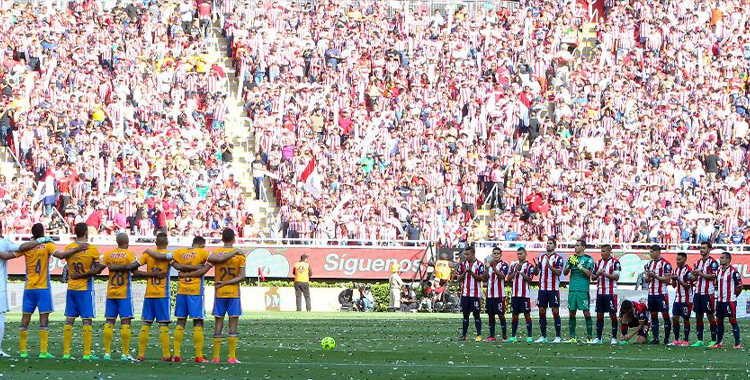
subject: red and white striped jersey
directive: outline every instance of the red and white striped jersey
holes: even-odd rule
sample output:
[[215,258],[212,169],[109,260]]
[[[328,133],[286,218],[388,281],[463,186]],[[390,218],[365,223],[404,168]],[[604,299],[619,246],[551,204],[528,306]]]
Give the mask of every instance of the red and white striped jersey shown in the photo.
[[690,284],[687,288],[678,283],[676,285],[675,302],[680,303],[692,303],[693,295],[693,282],[688,275],[692,269],[687,265],[683,265],[685,266],[675,268],[675,272],[676,278],[683,282]]
[[[707,274],[716,274],[719,268],[719,262],[709,256],[705,259],[701,259],[696,262],[694,266],[694,270]],[[704,278],[700,276],[697,277],[695,288],[695,293],[701,295],[710,295],[714,294],[714,285],[713,281]]]
[[742,285],[742,278],[738,270],[731,265],[726,266],[728,267],[719,267],[717,274],[717,302],[735,302],[737,298],[735,291],[736,287]]
[[467,273],[472,272],[480,276],[484,274],[485,266],[480,260],[475,260],[471,264],[467,261],[462,262],[459,268],[459,275],[467,274],[464,278],[461,285],[461,297],[481,297],[481,281],[476,279]]
[[534,272],[534,266],[527,261],[522,263],[515,262],[511,265],[510,272],[514,272],[516,267],[520,265],[519,273],[512,279],[512,292],[511,296],[513,297],[530,298],[530,283],[525,280],[520,274],[520,273],[524,273],[533,278]]
[[[619,274],[621,271],[621,265],[618,259],[611,257],[608,260],[600,259],[596,267],[596,273],[605,273],[610,275]],[[597,283],[597,294],[602,295],[615,295],[617,288],[617,280],[613,280],[599,275]]]
[[[655,273],[657,276],[662,277],[672,273],[672,267],[670,263],[663,258],[659,260],[651,260],[645,267],[646,270]],[[667,284],[670,282],[662,282],[653,277],[648,280],[648,287],[649,295],[667,295]]]
[[539,269],[539,282],[540,290],[549,291],[555,291],[559,290],[560,276],[553,273],[551,268],[554,268],[562,270],[564,265],[562,256],[556,253],[549,255],[545,254],[538,257]]
[[488,265],[486,269],[488,273],[487,288],[486,298],[500,298],[504,297],[505,281],[505,277],[509,271],[509,266],[507,262],[501,260],[494,264],[494,268],[502,275],[498,276],[492,268]]

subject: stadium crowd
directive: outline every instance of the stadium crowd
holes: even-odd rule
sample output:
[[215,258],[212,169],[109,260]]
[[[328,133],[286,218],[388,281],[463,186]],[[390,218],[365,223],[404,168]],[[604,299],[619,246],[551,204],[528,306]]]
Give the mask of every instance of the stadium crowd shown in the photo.
[[[589,10],[583,2],[521,1],[517,9],[431,8],[428,2],[413,2],[410,12],[389,8],[388,2],[362,1],[353,6],[329,0],[316,1],[314,7],[300,7],[294,2],[223,0],[210,7],[165,0],[100,11],[94,2],[77,3],[65,12],[16,4],[3,13],[3,131],[19,149],[21,161],[30,174],[6,181],[4,230],[24,231],[56,205],[70,223],[92,219],[93,228],[105,233],[140,224],[141,231],[163,228],[179,234],[216,234],[225,226],[242,227],[246,218],[241,190],[225,168],[232,152],[221,131],[227,86],[222,67],[213,64],[202,32],[212,11],[221,21],[241,84],[240,89],[262,163],[272,174],[280,209],[277,226],[286,237],[377,240],[425,238],[448,244],[474,239],[540,240],[553,235],[564,241],[584,236],[588,241],[741,242],[750,210],[747,183],[747,117],[748,17],[741,1],[658,3],[632,0],[607,2],[607,12],[596,30],[596,44],[584,40]],[[34,196],[12,190],[36,181],[44,184],[43,207],[32,205]],[[487,226],[472,218],[485,203],[495,212]]]
[[24,173],[18,178],[0,178],[4,189],[3,232],[28,233],[33,223],[43,221],[59,230],[78,222],[86,222],[95,232],[112,233],[127,229],[149,234],[156,229],[167,229],[176,234],[205,233],[216,236],[226,225],[236,227],[245,218],[242,192],[227,167],[231,161],[231,148],[222,131],[227,111],[225,100],[227,93],[226,75],[207,44],[200,20],[210,20],[211,12],[191,2],[164,1],[115,5],[112,10],[101,10],[95,1],[73,2],[69,9],[58,11],[47,5],[22,5],[15,3],[1,14],[2,26],[2,105],[0,123],[3,143],[13,146]]
[[[680,242],[745,240],[743,233],[750,211],[747,183],[747,117],[748,17],[740,1],[651,2],[634,0],[607,2],[608,12],[596,32],[597,43],[591,46],[581,37],[587,20],[587,6],[564,1],[521,1],[519,9],[470,13],[465,6],[449,12],[431,9],[427,2],[414,2],[410,12],[389,9],[387,2],[361,2],[355,7],[322,0],[313,11],[263,1],[264,7],[236,6],[227,16],[225,25],[236,67],[244,79],[244,101],[254,126],[256,144],[270,168],[282,176],[277,185],[282,225],[288,236],[328,238],[334,236],[369,240],[422,237],[450,244],[473,238],[537,240],[554,235],[563,240]],[[488,229],[471,218],[485,202],[496,210]]]

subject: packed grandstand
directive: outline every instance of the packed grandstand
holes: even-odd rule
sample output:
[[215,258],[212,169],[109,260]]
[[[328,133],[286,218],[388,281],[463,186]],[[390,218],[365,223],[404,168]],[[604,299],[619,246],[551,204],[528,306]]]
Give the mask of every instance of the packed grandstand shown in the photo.
[[[101,7],[97,1],[71,2],[69,8],[14,3],[0,14],[2,100],[0,134],[21,165],[19,176],[2,176],[2,233],[27,233],[34,222],[43,221],[52,232],[66,230],[78,221],[105,235],[127,230],[141,235],[167,229],[170,234],[216,236],[227,226],[249,237],[276,236],[331,240],[433,240],[450,246],[465,240],[576,240],[619,242],[744,242],[750,211],[748,191],[748,66],[750,62],[749,12],[743,12],[746,0],[665,2],[605,0],[603,13],[594,15],[587,1],[466,2],[437,6],[432,2],[222,0],[207,8],[194,2],[166,0]],[[247,137],[257,154],[253,176],[271,183],[278,209],[261,228],[253,227],[257,190],[242,187],[232,174],[232,146],[224,131],[229,103],[241,102],[250,126]],[[225,52],[215,42],[226,37]]]

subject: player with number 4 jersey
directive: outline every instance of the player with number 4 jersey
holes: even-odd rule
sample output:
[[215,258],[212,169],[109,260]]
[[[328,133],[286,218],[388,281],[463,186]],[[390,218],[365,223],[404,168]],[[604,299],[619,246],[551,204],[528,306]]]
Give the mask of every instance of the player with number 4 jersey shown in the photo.
[[39,314],[39,336],[40,346],[39,358],[54,358],[48,351],[48,321],[49,315],[53,310],[53,306],[49,270],[51,256],[61,259],[66,259],[76,252],[82,251],[88,248],[86,244],[64,252],[57,251],[50,238],[44,236],[44,226],[39,223],[33,225],[31,229],[32,239],[36,244],[32,249],[22,250],[12,253],[0,252],[0,258],[7,259],[18,257],[24,257],[26,266],[26,278],[23,296],[21,326],[19,330],[19,351],[22,358],[28,357],[27,345],[28,335],[28,327],[33,313],[38,310]]

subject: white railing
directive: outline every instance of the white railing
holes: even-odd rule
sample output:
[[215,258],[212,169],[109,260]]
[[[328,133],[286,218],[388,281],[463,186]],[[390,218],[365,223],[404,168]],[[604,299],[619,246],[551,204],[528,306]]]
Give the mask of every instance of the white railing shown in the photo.
[[[360,239],[327,239],[283,238],[279,237],[267,238],[253,238],[237,237],[234,244],[241,245],[305,246],[318,247],[343,246],[359,246],[375,249],[382,248],[417,247],[440,247],[437,242],[429,240],[382,240]],[[626,243],[618,243],[594,241],[588,243],[587,251],[596,251],[604,244],[611,244],[613,254],[636,253],[641,254],[649,251],[650,246],[657,244],[667,253],[684,252],[690,254],[698,254],[700,243],[663,244],[646,242]],[[498,246],[505,251],[514,251],[521,247],[531,251],[543,251],[546,245],[546,241],[475,241],[475,246],[479,249],[490,249]],[[713,244],[712,252],[728,251],[733,254],[750,255],[750,244]],[[115,235],[95,235],[89,237],[89,242],[96,245],[116,245]],[[147,235],[129,235],[130,245],[154,245],[155,236]],[[193,236],[169,236],[170,245],[179,246],[191,246]],[[562,253],[573,252],[575,241],[557,242],[556,251]],[[13,234],[6,237],[10,240],[16,242],[28,241],[31,236],[27,234]],[[73,240],[73,235],[51,235],[53,240],[62,244]],[[208,245],[216,246],[222,244],[219,236],[212,237],[204,236]],[[458,248],[463,248],[466,243],[461,243]]]

